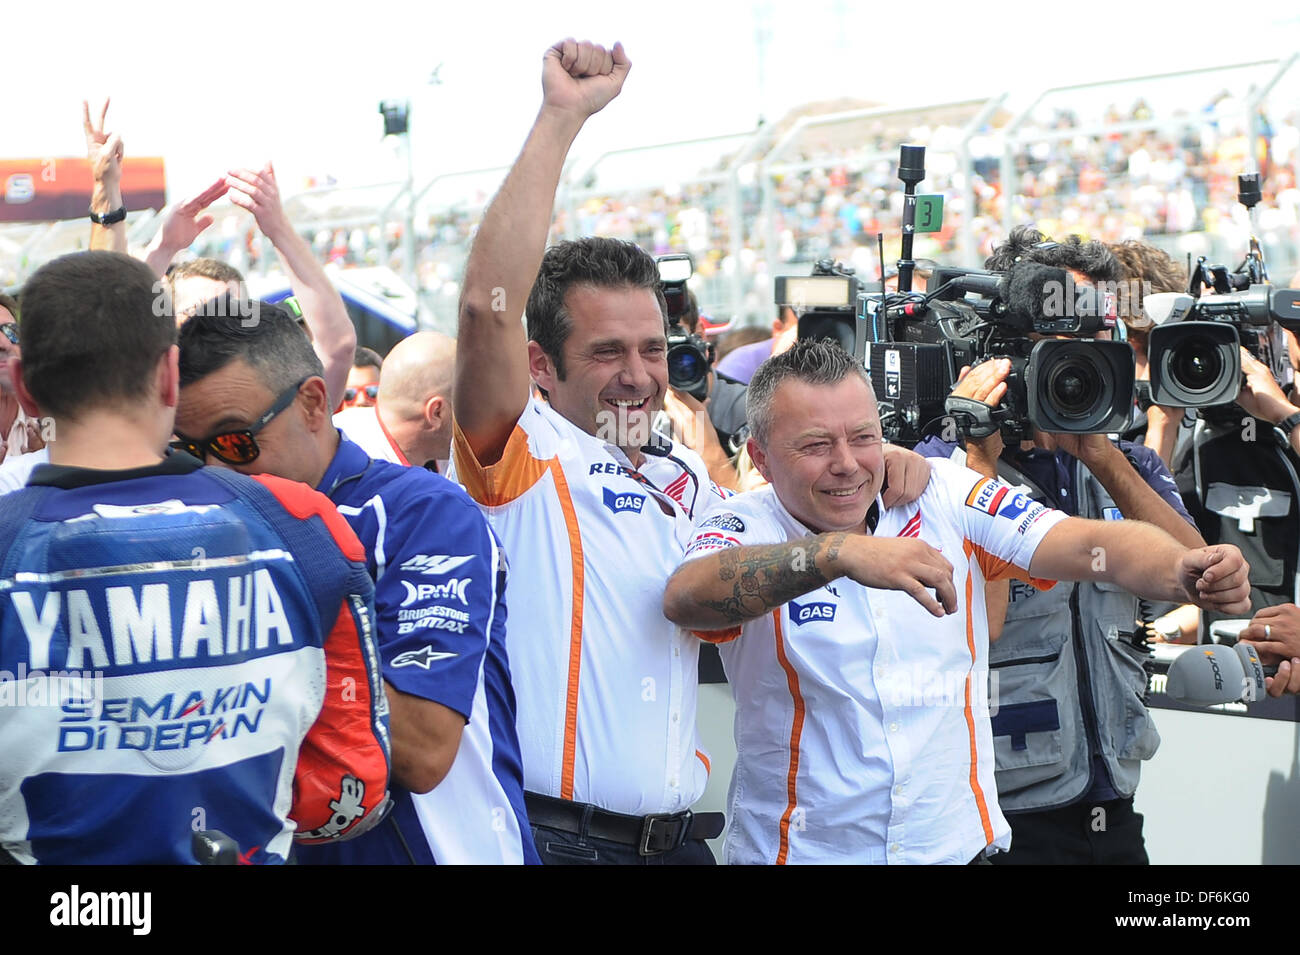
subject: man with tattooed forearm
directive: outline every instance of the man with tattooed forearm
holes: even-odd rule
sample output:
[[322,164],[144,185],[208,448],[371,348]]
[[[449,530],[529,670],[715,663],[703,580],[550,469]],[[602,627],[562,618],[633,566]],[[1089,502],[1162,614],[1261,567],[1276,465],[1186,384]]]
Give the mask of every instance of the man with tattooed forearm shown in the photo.
[[836,345],[802,342],[759,368],[748,389],[749,453],[770,486],[727,499],[699,523],[684,563],[668,581],[663,607],[667,618],[719,644],[737,706],[737,761],[731,789],[732,824],[725,852],[730,863],[969,863],[1009,847],[1010,830],[998,807],[989,716],[988,633],[984,599],[985,581],[1017,577],[1044,589],[1057,580],[1102,580],[1151,599],[1188,601],[1231,614],[1248,609],[1248,564],[1231,545],[1189,549],[1152,524],[1081,520],[1044,507],[1001,483],[943,460],[934,460],[931,482],[917,501],[887,508],[878,499],[883,471],[880,423],[864,369]]

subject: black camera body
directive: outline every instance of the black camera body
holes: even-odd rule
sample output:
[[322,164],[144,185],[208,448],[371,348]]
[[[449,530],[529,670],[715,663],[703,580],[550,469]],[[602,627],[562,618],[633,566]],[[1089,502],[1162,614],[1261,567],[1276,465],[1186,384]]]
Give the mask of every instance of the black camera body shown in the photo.
[[862,359],[864,340],[856,322],[857,302],[861,286],[852,269],[824,257],[815,263],[811,274],[807,276],[782,276],[775,279],[775,305],[792,308],[798,319],[798,338],[825,339],[835,341],[847,351]]
[[691,395],[701,402],[708,398],[708,374],[712,364],[712,347],[704,338],[685,329],[681,323],[689,307],[686,283],[693,273],[693,261],[688,253],[659,256],[656,260],[660,276],[660,288],[665,298],[669,328],[667,340],[667,360],[670,385],[680,391]]
[[[896,444],[915,445],[939,423],[949,422],[967,436],[983,437],[999,430],[1009,442],[1031,438],[1034,430],[1073,433],[1120,432],[1132,418],[1135,358],[1127,343],[1080,337],[1056,341],[1052,336],[1090,336],[1116,325],[1115,295],[1104,289],[1076,282],[1067,270],[1020,261],[1005,273],[938,266],[931,273],[926,294],[911,291],[913,222],[907,212],[914,208],[916,184],[924,179],[924,146],[906,145],[900,149],[899,177],[906,191],[898,292],[867,291],[846,271],[819,261],[811,278],[777,278],[777,304],[814,305],[800,314],[799,336],[834,339],[864,362],[872,381],[885,437]],[[962,367],[1000,358],[1011,360],[1007,394],[997,408],[950,396]],[[827,293],[813,301],[817,281],[826,282]]]
[[[1031,439],[1034,430],[1070,433],[1109,433],[1124,429],[1132,412],[1135,360],[1127,343],[1084,338],[1031,340],[1030,336],[1089,335],[1114,325],[1113,305],[1100,290],[1075,283],[1066,271],[1026,262],[1005,273],[945,268],[936,270],[930,282],[936,290],[923,298],[910,297],[900,302],[863,296],[861,322],[869,329],[868,364],[886,433],[893,442],[915,444],[939,422],[950,421],[964,434],[981,438],[999,430],[1007,441]],[[1011,363],[1005,396],[996,409],[949,397],[962,367],[1005,358]]]
[[[1234,272],[1223,265],[1210,265],[1202,255],[1191,270],[1187,293],[1159,293],[1145,297],[1143,305],[1146,318],[1156,324],[1148,338],[1148,358],[1151,370],[1151,399],[1154,404],[1198,409],[1213,416],[1220,410],[1233,414],[1232,405],[1240,391],[1242,379],[1240,347],[1271,369],[1275,379],[1285,388],[1293,379],[1282,329],[1300,330],[1300,291],[1270,285],[1259,241],[1252,235],[1245,259]],[[1259,175],[1251,173],[1238,176],[1238,200],[1250,211],[1260,200]]]
[[1239,348],[1244,347],[1253,357],[1267,365],[1282,386],[1290,384],[1289,361],[1282,329],[1300,330],[1300,291],[1258,283],[1241,290],[1194,299],[1190,293],[1162,293],[1146,296],[1146,316],[1157,323],[1148,340],[1152,402],[1166,406],[1203,409],[1230,405],[1239,395],[1242,375]]

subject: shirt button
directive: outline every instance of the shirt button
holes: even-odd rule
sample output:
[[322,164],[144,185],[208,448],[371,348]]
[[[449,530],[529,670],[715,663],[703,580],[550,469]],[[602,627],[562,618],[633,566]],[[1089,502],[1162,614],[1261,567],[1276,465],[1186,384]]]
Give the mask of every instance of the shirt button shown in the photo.
[[905,784],[899,783],[895,788],[895,794],[899,796],[903,795],[905,791]]
[[679,778],[675,776],[670,780],[670,784],[672,788],[676,789],[679,785]]
[[674,647],[674,656],[676,657],[680,657],[680,648],[678,647]]
[[1061,489],[1060,490],[1060,496],[1063,497],[1069,496],[1067,494],[1067,490],[1063,488]]
[[899,725],[896,721],[889,724],[889,732],[897,732],[899,729]]
[[891,853],[898,854],[901,850],[901,845],[897,843],[893,843],[890,848]]
[[680,714],[676,712],[671,714],[671,719],[674,724],[678,723]]

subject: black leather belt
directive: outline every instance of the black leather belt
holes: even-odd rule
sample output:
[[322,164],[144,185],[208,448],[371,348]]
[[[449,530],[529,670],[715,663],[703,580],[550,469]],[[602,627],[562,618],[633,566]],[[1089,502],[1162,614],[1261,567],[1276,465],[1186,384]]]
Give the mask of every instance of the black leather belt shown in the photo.
[[636,847],[641,856],[657,855],[679,847],[689,840],[706,840],[721,835],[726,818],[719,812],[694,813],[689,810],[676,813],[639,816],[611,812],[594,806],[527,792],[525,801],[530,824]]

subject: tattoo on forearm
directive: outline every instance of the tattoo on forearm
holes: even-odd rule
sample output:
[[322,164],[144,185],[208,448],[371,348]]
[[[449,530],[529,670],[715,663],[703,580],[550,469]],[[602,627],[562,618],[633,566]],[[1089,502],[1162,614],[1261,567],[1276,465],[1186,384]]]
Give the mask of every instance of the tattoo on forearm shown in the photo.
[[730,623],[738,623],[761,616],[797,597],[827,584],[832,579],[827,570],[838,555],[847,537],[848,533],[835,533],[807,538],[786,544],[748,547],[726,551],[719,555],[718,576],[720,581],[734,581],[731,594],[721,601],[704,600],[701,605],[724,617]]

